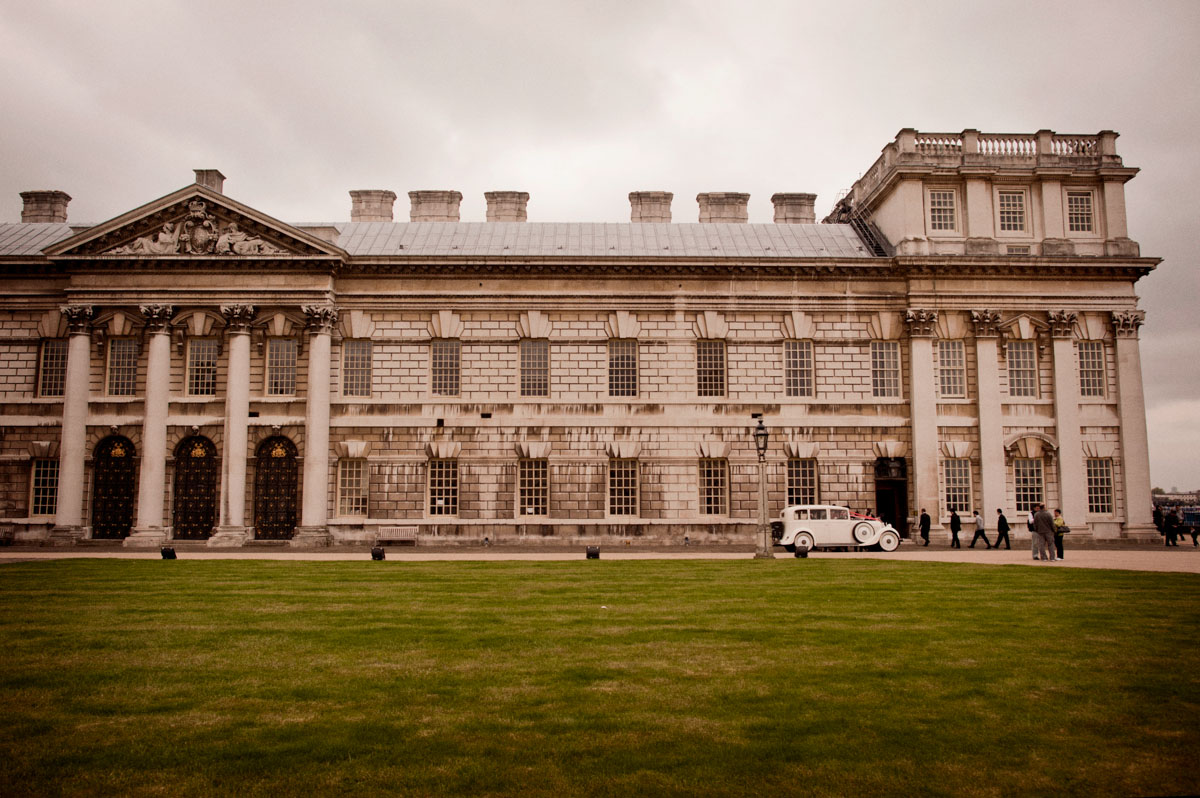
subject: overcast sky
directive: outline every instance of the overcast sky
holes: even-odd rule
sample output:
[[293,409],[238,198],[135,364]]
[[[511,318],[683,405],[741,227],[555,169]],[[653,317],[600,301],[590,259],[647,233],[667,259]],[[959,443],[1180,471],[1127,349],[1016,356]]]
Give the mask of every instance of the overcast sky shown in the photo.
[[193,168],[220,168],[227,195],[288,222],[347,221],[351,189],[386,188],[398,193],[397,219],[406,219],[409,189],[457,189],[463,193],[463,220],[484,220],[484,190],[528,190],[530,221],[628,221],[630,190],[673,190],[675,221],[695,221],[699,191],[749,191],[751,221],[770,222],[772,192],[815,191],[819,219],[904,126],[926,131],[1032,132],[1045,127],[1064,134],[1118,130],[1118,154],[1143,172],[1126,186],[1130,236],[1165,263],[1135,286],[1148,317],[1141,336],[1154,485],[1200,489],[1200,314],[1195,241],[1200,207],[1200,2],[1004,2],[841,3],[615,0],[604,2],[347,2],[133,2],[0,0],[0,221],[20,220],[19,190],[60,188],[72,195],[71,222],[100,222],[191,183]]

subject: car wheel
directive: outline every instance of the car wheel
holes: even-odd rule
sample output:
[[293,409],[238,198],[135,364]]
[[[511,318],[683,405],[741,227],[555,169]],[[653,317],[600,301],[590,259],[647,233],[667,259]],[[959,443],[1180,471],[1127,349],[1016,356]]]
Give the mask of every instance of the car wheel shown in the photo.
[[899,547],[899,539],[897,534],[891,530],[887,530],[881,534],[878,543],[880,549],[885,552],[893,552]]
[[799,552],[801,551],[806,552],[811,551],[814,547],[814,540],[811,533],[803,532],[796,535],[793,545],[795,551]]
[[855,541],[859,544],[866,544],[875,535],[875,531],[871,524],[867,522],[860,522],[853,527],[853,534]]

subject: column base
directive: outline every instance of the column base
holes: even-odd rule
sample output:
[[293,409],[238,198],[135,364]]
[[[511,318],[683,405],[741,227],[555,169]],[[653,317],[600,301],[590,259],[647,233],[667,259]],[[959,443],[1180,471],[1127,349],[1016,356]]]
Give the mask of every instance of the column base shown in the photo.
[[43,541],[43,545],[57,547],[74,546],[80,540],[84,539],[86,535],[86,528],[81,526],[56,526],[51,529],[48,537]]
[[1120,540],[1148,543],[1162,543],[1163,537],[1152,523],[1143,525],[1128,525],[1122,528],[1120,535]]
[[167,530],[161,527],[134,528],[130,535],[124,539],[122,545],[126,548],[158,548],[167,542]]
[[245,546],[250,537],[248,530],[245,526],[221,526],[216,528],[215,532],[206,542],[207,547],[240,547]]
[[290,543],[291,547],[327,547],[331,545],[332,537],[326,526],[308,526],[296,528]]

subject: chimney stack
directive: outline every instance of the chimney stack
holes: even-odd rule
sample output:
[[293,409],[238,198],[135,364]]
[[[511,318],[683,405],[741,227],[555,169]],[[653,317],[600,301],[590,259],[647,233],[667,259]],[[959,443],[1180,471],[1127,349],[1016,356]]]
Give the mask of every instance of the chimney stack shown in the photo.
[[699,193],[696,198],[699,205],[699,223],[748,223],[748,202],[750,195],[745,193],[721,192]]
[[774,205],[774,222],[778,224],[815,224],[815,203],[816,195],[809,193],[775,193],[771,199]]
[[628,194],[631,207],[631,223],[668,223],[672,222],[671,207],[674,193],[662,191],[635,191]]
[[484,192],[487,204],[486,221],[491,222],[527,222],[527,204],[530,196],[527,192],[505,191]]
[[460,222],[460,203],[463,195],[457,191],[427,190],[425,191],[408,191],[410,202],[410,222]]
[[393,222],[393,206],[397,195],[389,190],[353,190],[349,192],[352,201],[350,222]]
[[22,223],[67,223],[67,206],[72,198],[64,192],[55,190],[44,190],[42,191],[29,191],[19,193],[24,203],[21,218]]
[[218,169],[195,169],[195,183],[205,187],[219,194],[223,194],[223,184],[225,177]]

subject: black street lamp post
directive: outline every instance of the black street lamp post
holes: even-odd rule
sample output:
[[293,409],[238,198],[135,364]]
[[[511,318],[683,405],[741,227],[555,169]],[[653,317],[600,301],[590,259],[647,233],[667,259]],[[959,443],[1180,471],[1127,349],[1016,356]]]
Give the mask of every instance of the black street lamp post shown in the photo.
[[765,469],[765,457],[769,440],[769,434],[761,417],[753,433],[758,459],[759,494],[758,513],[758,537],[755,559],[773,559],[774,557],[770,528],[767,518],[766,482]]

